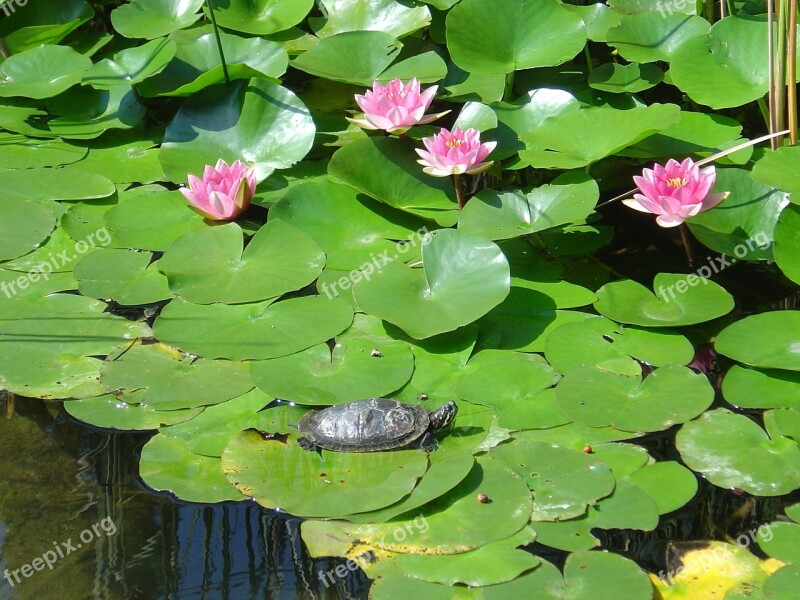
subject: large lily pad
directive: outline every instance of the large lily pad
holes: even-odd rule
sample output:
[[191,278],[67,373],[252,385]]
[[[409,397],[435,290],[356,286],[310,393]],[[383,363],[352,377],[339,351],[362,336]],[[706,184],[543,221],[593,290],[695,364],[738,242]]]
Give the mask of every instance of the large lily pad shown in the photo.
[[796,205],[785,206],[774,229],[775,243],[773,252],[776,262],[787,277],[800,285],[800,208]]
[[659,431],[667,429],[677,423],[685,422],[699,415],[714,401],[714,391],[706,377],[683,367],[669,365],[658,369],[642,381],[639,376],[624,375],[603,369],[603,364],[593,367],[580,367],[570,370],[556,387],[556,397],[561,407],[568,416],[591,426],[598,427],[610,425],[627,431]]
[[202,173],[205,164],[214,164],[221,158],[230,163],[238,159],[255,165],[258,180],[264,179],[276,169],[287,168],[304,157],[312,146],[315,129],[313,121],[304,104],[290,90],[263,79],[253,79],[249,81],[237,81],[225,86],[215,86],[192,96],[181,108],[167,128],[159,157],[167,177],[174,181],[185,182],[188,173]]
[[767,153],[755,163],[752,172],[752,176],[755,180],[781,189],[788,192],[800,192],[800,176],[794,166],[800,158],[800,146],[780,147],[773,152]]
[[395,0],[371,0],[366,3],[360,0],[321,0],[328,16],[324,25],[315,33],[318,37],[322,38],[346,31],[383,31],[397,38],[410,34],[430,24],[431,16],[430,10],[425,6],[406,6]]
[[321,458],[317,453],[300,448],[294,435],[267,440],[259,431],[247,430],[234,437],[225,449],[222,458],[223,468],[229,480],[239,490],[267,508],[279,508],[293,515],[308,517],[340,517],[354,512],[378,509],[398,501],[412,490],[418,478],[425,473],[428,463],[425,453],[418,449],[396,450],[388,452],[355,453],[322,451]]
[[682,326],[705,322],[722,316],[730,312],[734,306],[734,301],[731,295],[714,282],[694,274],[685,275],[679,274],[660,273],[655,276],[653,287],[658,292],[658,296],[634,280],[621,280],[606,284],[597,291],[598,300],[594,305],[596,310],[605,316],[619,322],[648,327]]
[[45,202],[39,202],[22,197],[11,196],[0,202],[0,260],[7,260],[16,258],[32,251],[48,237],[56,225],[56,219],[52,209]]
[[140,82],[161,72],[175,55],[176,47],[175,43],[164,38],[160,38],[134,48],[130,48],[116,53],[112,59],[104,59],[94,65],[83,75],[82,83],[90,85],[97,89],[109,89],[117,85],[126,84],[131,85]]
[[510,280],[508,262],[498,246],[489,241],[474,235],[452,230],[442,230],[433,234],[429,243],[422,246],[423,269],[413,269],[398,262],[388,263],[369,280],[362,279],[354,287],[354,297],[364,311],[395,324],[414,338],[421,339],[456,329],[477,319],[503,300],[510,290]]
[[175,299],[163,309],[155,324],[156,334],[159,340],[188,352],[209,358],[227,358],[233,360],[257,360],[274,358],[295,353],[325,341],[345,330],[352,323],[353,309],[343,300],[312,296],[285,300],[271,305],[269,301],[251,304],[229,305],[220,304],[198,305]]
[[800,451],[796,442],[782,437],[771,439],[764,430],[748,418],[724,409],[716,409],[683,426],[676,436],[676,445],[684,462],[693,470],[701,473],[712,483],[723,488],[738,488],[755,495],[764,496],[777,496],[786,494],[800,487]]
[[[607,43],[615,48],[626,60],[645,63],[657,61],[670,61],[677,50],[688,40],[708,33],[711,25],[702,17],[671,12],[672,6],[664,4],[664,9],[639,14],[622,16],[618,25],[608,30],[606,36]],[[670,13],[666,14],[666,8],[670,8]]]
[[151,264],[153,256],[150,252],[140,252],[124,249],[101,249],[84,256],[74,267],[75,278],[79,281],[79,291],[86,296],[103,299],[113,299],[121,305],[135,305],[152,303],[170,298],[171,294],[166,277],[158,271],[157,263]]
[[800,311],[785,310],[768,312],[750,316],[734,323],[722,331],[717,337],[715,344],[716,351],[751,366],[800,371]]
[[[499,0],[489,3],[478,0],[463,0],[447,14],[447,44],[455,63],[464,70],[475,73],[510,73],[517,70],[561,64],[578,54],[585,44],[586,36],[582,19],[553,0]],[[558,31],[558,36],[549,35],[554,31]]]
[[49,168],[0,171],[0,187],[6,195],[19,196],[39,200],[57,200],[61,201],[84,200],[106,198],[115,193],[116,189],[113,183],[104,177],[91,173],[86,173],[69,165],[56,169]]
[[800,408],[800,372],[770,369],[766,370],[744,368],[739,365],[733,365],[726,374],[722,386],[723,395],[728,402],[735,406],[743,408]]
[[214,4],[218,23],[226,28],[251,34],[264,35],[286,30],[299,23],[309,12],[313,6],[313,0],[229,0],[225,3]]
[[324,265],[324,254],[312,239],[301,231],[279,220],[272,220],[260,229],[243,250],[243,234],[241,228],[235,223],[188,232],[170,246],[159,261],[159,267],[168,277],[171,290],[190,302],[205,304],[216,302],[231,303],[251,302],[277,297],[287,292],[302,288],[318,277]]
[[202,407],[180,410],[158,410],[152,407],[143,405],[130,405],[120,400],[112,394],[106,394],[101,396],[72,400],[65,402],[64,409],[68,414],[77,419],[98,427],[123,431],[155,430],[163,426],[180,423],[195,418],[204,411]]
[[67,46],[42,45],[11,56],[0,64],[0,97],[21,96],[29,98],[49,98],[55,96],[80,82],[83,73],[92,66],[91,60]]
[[126,404],[143,404],[159,410],[176,410],[218,404],[240,395],[252,389],[253,383],[245,365],[232,361],[199,359],[193,356],[181,354],[168,346],[156,345],[125,347],[110,355],[104,364],[101,374],[101,383],[107,390],[112,391]]
[[166,35],[172,32],[190,26],[203,15],[197,11],[204,5],[204,0],[133,0],[113,10],[111,14],[111,21],[117,32],[126,37],[153,39]]

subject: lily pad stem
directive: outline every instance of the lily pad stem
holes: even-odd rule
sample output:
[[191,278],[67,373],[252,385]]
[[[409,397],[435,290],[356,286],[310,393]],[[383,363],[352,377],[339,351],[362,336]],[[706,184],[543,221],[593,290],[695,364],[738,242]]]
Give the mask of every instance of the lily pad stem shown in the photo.
[[7,400],[6,415],[6,419],[9,421],[13,420],[15,409],[15,396],[12,392],[7,392]]
[[0,56],[2,56],[4,60],[5,59],[9,58],[9,53],[3,42],[2,38],[0,38]]
[[459,211],[463,210],[467,200],[466,199],[462,182],[461,175],[459,174],[453,174],[454,185],[458,204]]
[[682,241],[687,258],[688,264],[691,270],[695,265],[694,255],[693,254],[691,237],[685,223],[681,223],[678,227],[680,232]]
[[215,36],[221,63],[225,80],[228,84],[231,82],[224,54],[220,35],[216,19],[213,5],[211,0],[206,0],[210,15]]

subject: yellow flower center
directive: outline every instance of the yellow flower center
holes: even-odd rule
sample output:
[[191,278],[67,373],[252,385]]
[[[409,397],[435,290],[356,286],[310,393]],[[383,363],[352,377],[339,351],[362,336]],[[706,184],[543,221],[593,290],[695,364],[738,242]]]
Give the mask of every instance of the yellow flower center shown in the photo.
[[455,148],[460,146],[463,142],[463,140],[457,139],[452,139],[447,141],[446,140],[445,145],[449,148]]
[[685,186],[687,183],[687,178],[675,178],[671,178],[666,180],[667,185],[670,187],[677,188]]

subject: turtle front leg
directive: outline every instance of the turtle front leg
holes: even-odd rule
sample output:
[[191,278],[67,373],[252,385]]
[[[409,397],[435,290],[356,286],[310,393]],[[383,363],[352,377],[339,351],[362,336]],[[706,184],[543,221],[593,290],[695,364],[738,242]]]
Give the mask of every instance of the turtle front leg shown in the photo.
[[429,431],[424,434],[421,438],[419,443],[419,447],[427,452],[430,452],[436,450],[438,446],[438,443],[433,433]]
[[321,448],[305,437],[300,437],[297,441],[298,445],[303,449],[309,451],[314,451],[321,454]]

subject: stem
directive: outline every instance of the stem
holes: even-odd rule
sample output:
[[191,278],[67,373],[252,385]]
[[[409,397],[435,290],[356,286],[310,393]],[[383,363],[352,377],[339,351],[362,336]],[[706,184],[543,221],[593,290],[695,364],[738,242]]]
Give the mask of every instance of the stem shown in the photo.
[[503,98],[506,102],[511,102],[512,98],[513,90],[515,75],[515,70],[506,75],[506,81]]
[[13,420],[15,409],[15,396],[12,392],[7,392],[7,402],[6,419],[9,421]]
[[681,223],[678,227],[680,232],[689,267],[691,269],[693,269],[695,265],[694,255],[692,249],[692,243],[691,236],[685,223]]
[[[768,79],[769,83],[768,94],[769,105],[767,126],[770,134],[777,130],[775,90],[775,62],[774,39],[774,0],[767,0],[768,34]],[[770,144],[772,150],[777,149],[777,139],[771,139]],[[763,112],[763,98],[759,104]]]
[[466,199],[460,174],[453,174],[454,185],[458,204],[459,211],[463,210],[467,200]]
[[[774,120],[773,120],[770,108],[772,104],[772,92],[770,89],[769,107],[763,98],[757,98],[756,102],[758,106],[767,127],[771,134],[774,132]],[[770,143],[774,147],[774,138]]]
[[588,40],[584,47],[584,51],[588,72],[590,75],[594,69],[591,55],[589,47]]
[[9,58],[9,53],[3,42],[2,38],[0,38],[0,56],[2,56],[4,60],[5,59]]
[[224,54],[220,34],[216,20],[213,6],[211,0],[206,0],[210,15],[220,57],[221,64],[223,68],[223,72],[226,83],[230,84],[231,82]]

